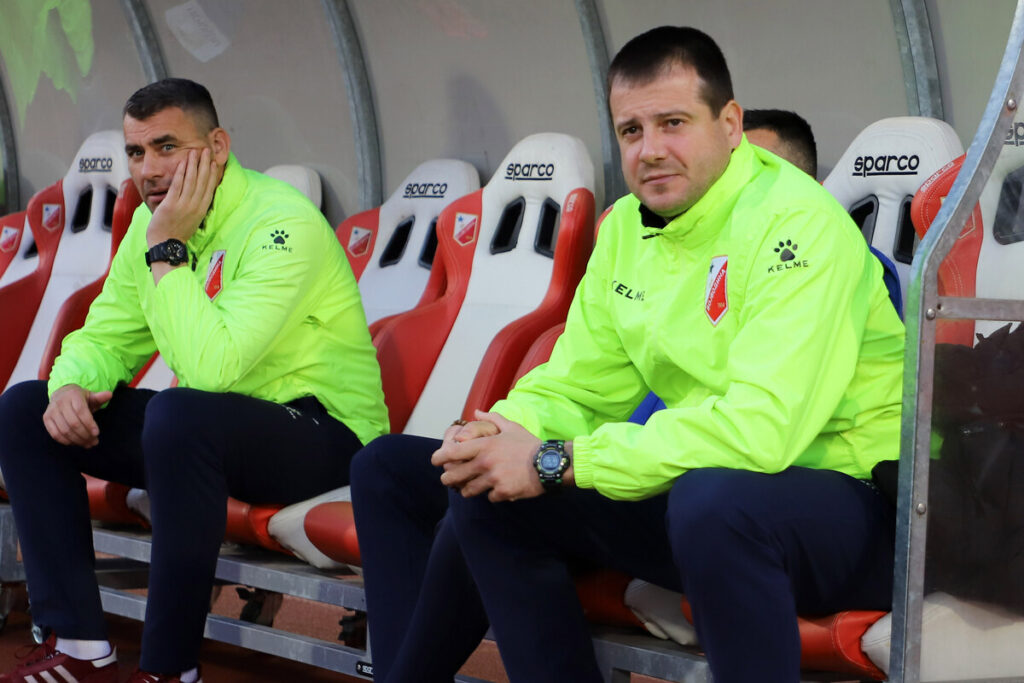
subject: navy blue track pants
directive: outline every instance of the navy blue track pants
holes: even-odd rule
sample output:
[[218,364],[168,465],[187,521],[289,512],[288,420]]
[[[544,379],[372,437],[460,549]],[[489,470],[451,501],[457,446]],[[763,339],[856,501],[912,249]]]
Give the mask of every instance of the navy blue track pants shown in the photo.
[[874,487],[840,473],[795,467],[774,475],[723,469],[694,470],[680,477],[668,493],[641,501],[613,501],[591,490],[567,489],[529,500],[494,504],[482,497],[465,499],[441,486],[429,458],[439,441],[390,435],[370,443],[353,461],[352,488],[364,570],[376,679],[392,683],[449,681],[491,624],[512,682],[601,682],[589,633],[572,581],[575,569],[609,567],[685,594],[693,607],[701,647],[707,652],[715,683],[798,682],[800,647],[796,615],[822,615],[846,609],[888,609],[891,605],[895,511]]
[[332,418],[315,398],[307,397],[282,405],[237,394],[211,393],[177,387],[159,392],[119,387],[109,404],[94,414],[100,432],[98,445],[89,449],[58,444],[46,431],[41,418],[48,402],[45,382],[33,381],[13,386],[0,397],[0,463],[15,516],[26,571],[34,622],[52,628],[61,638],[106,639],[106,632],[96,578],[87,496],[81,472],[149,491],[153,529],[151,567],[140,667],[150,672],[175,674],[197,665],[216,561],[226,526],[226,500],[229,495],[250,503],[294,503],[347,484],[350,459],[362,444],[344,424]]

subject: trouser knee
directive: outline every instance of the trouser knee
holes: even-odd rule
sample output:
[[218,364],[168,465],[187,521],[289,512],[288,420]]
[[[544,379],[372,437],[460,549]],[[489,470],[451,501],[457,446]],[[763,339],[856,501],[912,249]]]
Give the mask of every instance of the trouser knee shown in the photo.
[[[202,462],[204,457],[216,451],[222,440],[218,434],[223,428],[220,422],[222,416],[204,406],[202,400],[206,393],[188,388],[171,388],[159,392],[150,399],[146,406],[141,441],[148,483],[152,483],[155,477],[170,477],[194,464]],[[218,466],[209,461],[206,466]]]
[[47,383],[38,379],[16,384],[0,395],[0,467],[7,460],[27,451],[34,452],[39,439],[50,439],[41,419],[48,404]]
[[36,422],[40,423],[49,401],[47,383],[41,380],[30,380],[13,385],[0,395],[0,439],[6,440],[10,434],[23,431],[25,426]]
[[666,519],[669,539],[676,563],[690,579],[698,575],[713,576],[727,570],[731,563],[742,560],[744,548],[764,540],[765,532],[756,512],[752,510],[748,489],[750,472],[710,468],[691,471],[679,478],[670,493]]

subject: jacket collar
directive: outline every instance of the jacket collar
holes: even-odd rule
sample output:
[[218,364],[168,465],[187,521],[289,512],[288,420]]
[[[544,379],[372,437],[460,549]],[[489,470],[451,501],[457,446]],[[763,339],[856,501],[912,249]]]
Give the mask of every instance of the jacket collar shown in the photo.
[[731,211],[732,205],[741,190],[759,170],[761,165],[755,154],[753,149],[744,136],[739,146],[731,152],[730,160],[724,172],[689,210],[670,220],[662,218],[640,203],[639,207],[642,237],[646,238],[659,235],[681,239],[692,233],[709,217],[718,217],[724,212]]

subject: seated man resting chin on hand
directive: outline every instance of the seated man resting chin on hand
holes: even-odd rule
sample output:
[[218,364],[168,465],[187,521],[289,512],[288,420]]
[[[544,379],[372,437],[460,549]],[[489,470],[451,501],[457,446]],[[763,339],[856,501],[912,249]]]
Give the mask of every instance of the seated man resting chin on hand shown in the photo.
[[[254,503],[294,503],[348,483],[349,459],[364,444],[388,430],[379,371],[353,274],[332,230],[318,209],[290,186],[242,167],[233,155],[206,87],[184,79],[165,79],[138,90],[125,105],[123,123],[130,171],[145,204],[139,207],[83,328],[67,336],[48,380],[18,384],[0,396],[0,462],[18,528],[35,623],[55,633],[56,641],[0,679],[0,683],[77,680],[81,683],[118,682],[117,657],[108,643],[95,573],[88,504],[81,472],[149,491],[153,529],[151,569],[140,665],[130,682],[197,681],[199,653],[219,549],[224,536],[227,496]],[[179,379],[179,387],[156,392],[126,386],[157,350]]]

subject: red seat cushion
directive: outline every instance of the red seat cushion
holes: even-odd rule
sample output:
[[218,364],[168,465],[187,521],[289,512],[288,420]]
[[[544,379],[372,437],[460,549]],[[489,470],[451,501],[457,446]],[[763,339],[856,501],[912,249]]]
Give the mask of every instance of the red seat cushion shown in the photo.
[[229,497],[227,504],[227,514],[225,540],[247,545],[253,545],[288,554],[292,554],[269,535],[268,528],[269,519],[283,508],[283,505],[254,505]]
[[361,566],[361,560],[352,507],[349,501],[324,503],[316,506],[307,512],[304,522],[304,529],[309,540],[324,554],[336,561],[357,566]]
[[86,481],[86,487],[91,517],[95,520],[108,523],[149,526],[146,521],[127,506],[126,499],[129,488],[125,485],[107,481],[86,475],[82,475]]

